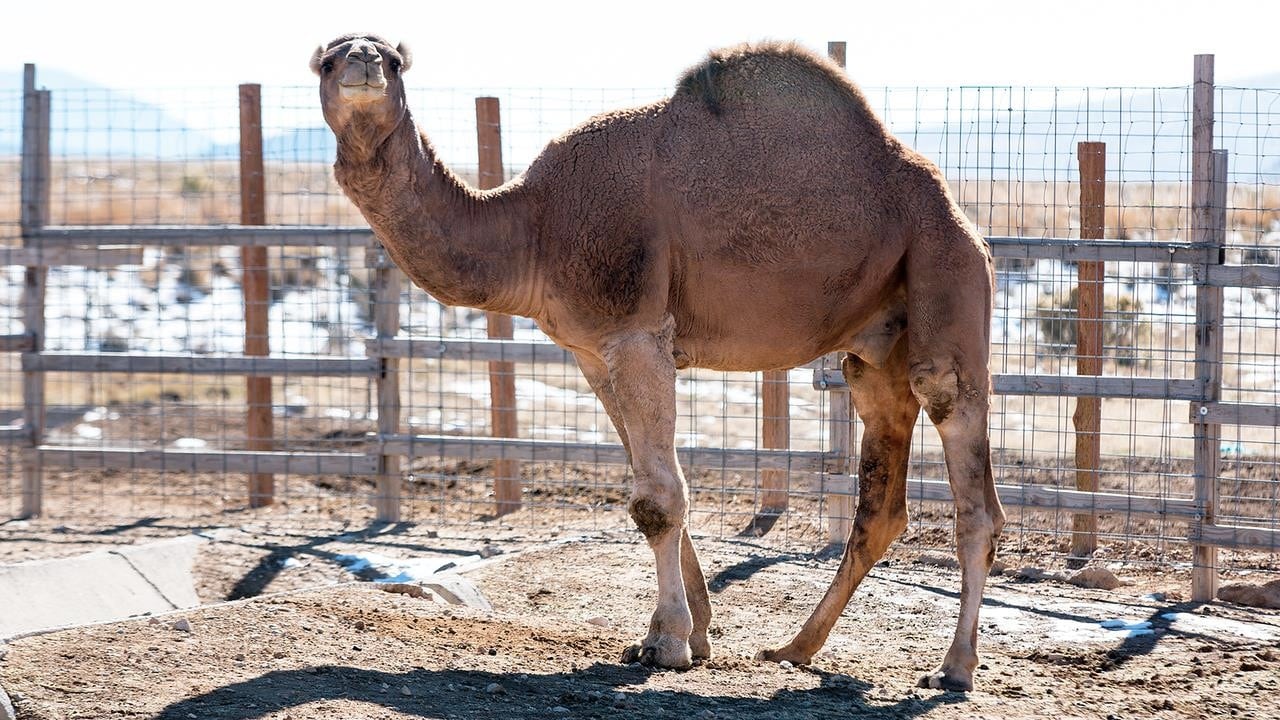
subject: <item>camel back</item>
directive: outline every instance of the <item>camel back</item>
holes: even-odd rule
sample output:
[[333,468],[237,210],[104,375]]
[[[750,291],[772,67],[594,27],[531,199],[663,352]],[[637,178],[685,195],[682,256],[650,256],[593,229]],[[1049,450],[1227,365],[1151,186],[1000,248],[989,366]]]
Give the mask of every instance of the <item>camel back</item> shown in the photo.
[[701,99],[713,114],[722,115],[737,107],[767,104],[808,107],[818,106],[855,116],[863,125],[885,133],[883,126],[858,88],[835,63],[792,43],[763,43],[742,45],[713,51],[704,61],[686,70],[677,84],[676,95],[686,95]]

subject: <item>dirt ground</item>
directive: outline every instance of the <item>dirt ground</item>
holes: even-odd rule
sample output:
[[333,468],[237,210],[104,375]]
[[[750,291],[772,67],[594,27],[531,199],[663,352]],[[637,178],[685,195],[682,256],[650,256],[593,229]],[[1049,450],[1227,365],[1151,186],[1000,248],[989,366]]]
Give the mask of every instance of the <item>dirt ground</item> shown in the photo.
[[[1280,613],[1217,604],[1193,606],[1175,601],[1182,580],[1152,578],[1108,592],[1005,577],[991,578],[982,624],[982,662],[975,692],[961,694],[915,689],[916,677],[939,661],[955,623],[957,572],[896,557],[876,568],[811,667],[787,668],[750,660],[759,648],[784,641],[803,619],[834,572],[835,558],[784,551],[766,538],[698,539],[713,594],[715,659],[686,672],[658,672],[617,662],[622,648],[643,633],[655,596],[650,552],[634,532],[612,531],[562,536],[549,543],[512,537],[501,545],[504,552],[467,573],[494,605],[492,613],[388,593],[367,582],[272,594],[153,619],[144,618],[15,640],[0,664],[0,683],[11,693],[21,720],[64,718],[527,718],[572,717],[817,718],[830,717],[1031,718],[1275,718],[1280,712]],[[432,536],[386,529],[333,540],[402,557],[434,553],[480,554],[487,538],[471,533]],[[226,594],[214,573],[202,572],[207,592]],[[313,555],[307,566],[322,574],[323,560]],[[1119,630],[1101,627],[1104,620],[1129,623]],[[313,576],[290,583],[307,584],[332,578]],[[307,557],[303,552],[283,551],[276,557]],[[296,564],[275,574],[309,571]],[[212,545],[235,546],[235,536]],[[191,631],[173,627],[183,617]]]

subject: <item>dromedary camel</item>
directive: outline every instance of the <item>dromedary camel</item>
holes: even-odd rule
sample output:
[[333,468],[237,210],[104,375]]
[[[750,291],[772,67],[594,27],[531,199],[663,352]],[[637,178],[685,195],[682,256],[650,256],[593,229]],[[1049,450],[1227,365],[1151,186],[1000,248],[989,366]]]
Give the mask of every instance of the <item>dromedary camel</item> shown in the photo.
[[623,660],[679,669],[711,654],[707,634],[711,611],[705,580],[687,530],[687,487],[674,450],[675,371],[686,366],[746,372],[797,366],[832,351],[848,351],[842,369],[865,427],[859,468],[860,492],[855,521],[836,578],[792,642],[760,653],[761,659],[805,664],[820,649],[857,585],[907,523],[905,487],[910,436],[921,406],[939,430],[956,505],[955,528],[962,580],[959,626],[939,670],[922,678],[922,686],[968,690],[975,667],[978,611],[1004,516],[993,486],[988,440],[989,338],[994,276],[989,250],[957,207],[937,166],[893,139],[840,68],[791,44],[748,45],[717,51],[685,73],[670,99],[595,117],[551,142],[522,176],[491,192],[469,188],[441,163],[407,108],[402,76],[410,67],[410,53],[374,35],[351,34],[317,48],[310,65],[319,76],[324,117],[337,136],[336,178],[402,271],[441,302],[530,317],[552,340],[572,351],[627,447],[636,478],[628,510],[655,553],[658,600],[646,638],[623,653]]

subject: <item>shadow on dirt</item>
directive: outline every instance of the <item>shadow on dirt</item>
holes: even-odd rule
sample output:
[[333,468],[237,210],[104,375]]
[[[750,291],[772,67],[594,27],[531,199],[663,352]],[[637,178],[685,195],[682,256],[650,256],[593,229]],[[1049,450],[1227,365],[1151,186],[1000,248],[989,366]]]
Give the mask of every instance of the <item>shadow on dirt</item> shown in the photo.
[[[290,671],[275,671],[172,704],[154,717],[168,719],[251,720],[304,705],[338,700],[359,702],[418,717],[502,718],[506,720],[555,717],[629,718],[654,716],[724,718],[909,718],[923,716],[940,705],[964,702],[963,693],[943,693],[927,697],[910,696],[896,702],[874,703],[867,697],[872,685],[848,676],[821,673],[821,687],[802,690],[782,689],[767,697],[731,697],[643,687],[652,671],[638,667],[598,663],[576,672],[539,675],[479,671],[414,669],[401,674],[330,665]],[[323,711],[323,706],[313,706],[308,710]]]
[[[340,535],[312,537],[298,543],[265,545],[241,542],[233,543],[246,547],[269,549],[268,554],[259,559],[257,563],[238,580],[224,599],[234,600],[258,596],[284,569],[289,558],[297,556],[306,556],[340,564],[338,557],[344,553],[323,549],[324,545],[344,540],[377,538],[381,547],[394,547],[412,550],[419,553],[466,556],[472,552],[438,548],[419,543],[387,543],[384,538],[403,534],[414,525],[407,523],[374,523],[364,530],[344,532]],[[376,574],[361,577],[365,580],[379,579]]]

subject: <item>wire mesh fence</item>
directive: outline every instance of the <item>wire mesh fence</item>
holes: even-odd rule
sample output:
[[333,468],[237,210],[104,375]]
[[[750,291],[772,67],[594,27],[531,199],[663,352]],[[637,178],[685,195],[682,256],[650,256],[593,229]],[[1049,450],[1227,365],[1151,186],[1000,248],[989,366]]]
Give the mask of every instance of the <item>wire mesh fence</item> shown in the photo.
[[[493,355],[458,343],[487,339],[489,321],[482,312],[442,306],[416,287],[380,296],[387,263],[370,238],[268,244],[268,357],[296,361],[270,370],[271,452],[254,454],[246,418],[244,257],[238,244],[146,240],[145,228],[241,223],[240,119],[234,91],[185,89],[150,105],[117,91],[58,88],[53,94],[49,125],[47,226],[128,226],[100,242],[75,244],[89,262],[46,265],[41,352],[22,345],[30,255],[73,246],[24,243],[21,218],[23,92],[0,89],[0,170],[9,181],[0,186],[5,334],[16,352],[0,353],[4,446],[4,515],[21,516],[32,465],[43,477],[42,515],[58,519],[182,517],[214,524],[227,513],[246,512],[249,474],[274,476],[273,505],[252,511],[275,522],[353,525],[379,518],[378,494],[394,488],[399,519],[444,525],[494,520],[494,480],[505,452],[519,477],[522,507],[500,522],[538,527],[622,527],[629,484],[617,434],[574,364],[547,345],[536,362],[492,363]],[[1197,528],[1194,387],[1204,367],[1197,353],[1197,295],[1207,267],[1179,256],[1194,239],[1192,89],[1175,88],[867,88],[867,96],[893,133],[940,164],[967,216],[996,243],[998,292],[993,325],[992,371],[997,375],[991,425],[997,484],[1013,488],[1003,550],[1063,559],[1068,555],[1080,507],[1035,491],[1077,488],[1076,392],[1037,390],[1025,378],[1074,376],[1080,367],[1080,262],[1071,251],[1045,252],[1055,238],[1078,238],[1083,227],[1077,142],[1105,142],[1105,236],[1143,249],[1105,261],[1097,361],[1104,377],[1135,379],[1133,394],[1107,393],[1100,403],[1098,490],[1097,558],[1186,570]],[[695,528],[723,535],[764,531],[810,548],[826,543],[831,518],[849,515],[842,453],[838,372],[828,363],[786,374],[787,452],[764,454],[766,388],[760,375],[696,370],[680,374],[677,440],[691,486]],[[1255,418],[1277,407],[1277,288],[1272,274],[1223,290],[1220,441],[1216,524],[1262,531],[1246,548],[1221,555],[1223,571],[1275,570],[1280,525],[1280,436]],[[1216,89],[1216,145],[1228,151],[1225,261],[1231,266],[1275,267],[1280,249],[1280,90]],[[261,99],[266,224],[273,226],[356,227],[364,222],[331,179],[335,145],[312,88],[264,88]],[[549,139],[597,112],[659,99],[664,90],[541,89],[500,91],[503,173],[514,177]],[[410,92],[410,105],[444,161],[473,185],[480,181],[474,98],[493,91],[425,89]],[[936,494],[946,478],[937,432],[923,419],[913,438],[910,541],[930,545],[949,542],[951,508]],[[495,435],[495,392],[502,381],[512,386],[518,439],[539,442],[498,447],[452,442]],[[42,450],[30,448],[24,390],[34,374],[44,379]],[[383,379],[389,366],[399,378],[397,432],[388,438]],[[510,337],[518,344],[547,342],[531,321],[516,317]],[[392,303],[397,332],[391,339],[378,329],[378,306]],[[760,514],[781,477],[786,511]],[[405,454],[389,486],[377,458]],[[404,340],[396,355],[377,342]]]

